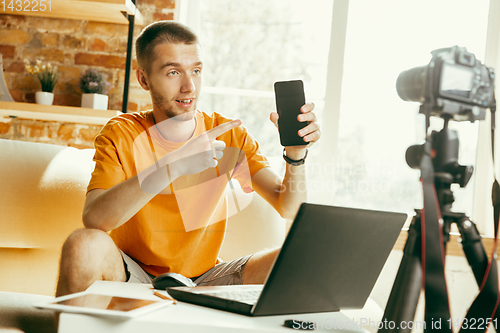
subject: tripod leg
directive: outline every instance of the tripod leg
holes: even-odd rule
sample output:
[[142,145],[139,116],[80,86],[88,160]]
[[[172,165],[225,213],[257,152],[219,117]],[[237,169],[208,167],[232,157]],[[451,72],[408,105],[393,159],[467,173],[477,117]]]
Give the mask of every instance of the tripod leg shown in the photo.
[[462,239],[462,247],[467,260],[472,270],[478,286],[481,285],[484,274],[488,264],[488,258],[481,242],[481,238],[474,223],[472,223],[466,216],[459,221],[457,223]]
[[417,214],[413,219],[408,232],[408,237],[405,246],[402,260],[386,306],[381,326],[378,331],[380,333],[408,333],[412,331],[408,328],[404,329],[400,328],[402,322],[408,322],[413,321],[415,314],[422,286],[422,276],[420,256],[420,214],[418,211]]
[[[461,234],[463,250],[469,265],[473,272],[476,281],[479,287],[481,285],[489,263],[487,255],[482,243],[481,238],[475,224],[472,222],[465,216],[457,222],[457,225]],[[500,310],[498,307],[494,316],[495,318],[500,319]]]

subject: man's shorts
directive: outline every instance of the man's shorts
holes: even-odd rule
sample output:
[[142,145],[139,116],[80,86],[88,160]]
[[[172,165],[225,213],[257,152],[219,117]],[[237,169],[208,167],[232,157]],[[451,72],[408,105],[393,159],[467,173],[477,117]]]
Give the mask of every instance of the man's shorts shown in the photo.
[[[228,262],[223,262],[218,264],[214,267],[198,277],[192,278],[193,282],[197,285],[202,286],[231,285],[237,285],[242,284],[241,271],[243,267],[252,255],[248,255]],[[136,283],[151,283],[154,277],[145,271],[129,256],[120,250],[123,258],[128,279],[127,282]]]

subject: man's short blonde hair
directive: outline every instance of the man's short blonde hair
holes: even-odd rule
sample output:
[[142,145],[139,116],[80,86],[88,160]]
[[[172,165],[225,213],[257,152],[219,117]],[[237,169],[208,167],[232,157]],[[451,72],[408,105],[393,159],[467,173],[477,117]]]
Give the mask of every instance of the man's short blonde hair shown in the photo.
[[170,21],[158,21],[146,26],[142,31],[135,42],[136,52],[136,56],[139,67],[144,69],[148,74],[150,71],[151,65],[157,57],[154,51],[155,46],[164,43],[173,43],[194,44],[198,42],[198,38],[188,27],[176,22]]

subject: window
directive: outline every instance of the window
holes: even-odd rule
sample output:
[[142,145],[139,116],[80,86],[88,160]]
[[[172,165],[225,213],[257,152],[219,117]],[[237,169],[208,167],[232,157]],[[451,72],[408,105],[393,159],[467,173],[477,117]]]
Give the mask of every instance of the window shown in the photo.
[[[332,203],[380,209],[407,211],[422,207],[422,192],[419,180],[419,171],[410,169],[405,162],[405,151],[410,145],[424,143],[424,115],[418,114],[419,103],[401,101],[394,86],[399,73],[407,69],[428,64],[431,58],[430,52],[435,49],[456,45],[464,46],[480,60],[484,60],[488,17],[488,0],[475,1],[473,7],[469,1],[446,0],[437,2],[432,0],[416,1],[383,0],[377,1],[350,0],[349,7],[340,113],[339,141],[336,164],[349,166],[340,169],[337,175],[338,183]],[[479,123],[451,122],[449,126],[458,130],[460,142],[459,163],[474,166]],[[473,177],[467,187],[461,190],[457,185],[451,185],[456,199],[454,210],[472,214]],[[433,116],[432,127],[437,130],[441,130],[443,122]]]
[[[418,171],[410,169],[405,162],[405,152],[410,145],[424,143],[424,116],[417,113],[419,104],[402,101],[398,96],[395,87],[397,76],[404,70],[428,64],[431,50],[456,45],[465,47],[484,63],[490,0],[477,0],[473,5],[468,0],[416,1],[387,0],[299,1],[188,0],[181,0],[181,21],[190,25],[198,32],[204,45],[206,64],[204,88],[200,105],[204,110],[219,112],[229,117],[239,117],[261,144],[264,153],[269,156],[281,156],[278,134],[268,119],[269,112],[275,109],[272,84],[277,80],[304,79],[307,100],[315,102],[322,128],[323,138],[310,152],[308,159],[308,195],[310,202],[412,212],[423,205]],[[459,163],[467,165],[476,165],[479,123],[452,122],[450,127],[458,130],[460,141]],[[472,215],[475,175],[465,189],[452,185],[456,200],[453,210]],[[432,129],[441,130],[441,119],[432,119]],[[490,16],[490,29],[500,30],[499,25],[491,26],[495,19]]]

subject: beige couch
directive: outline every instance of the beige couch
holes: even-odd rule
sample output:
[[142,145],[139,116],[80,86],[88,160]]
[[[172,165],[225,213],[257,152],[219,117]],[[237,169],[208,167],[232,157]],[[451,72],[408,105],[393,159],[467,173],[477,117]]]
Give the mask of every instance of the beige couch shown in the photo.
[[[2,160],[0,164],[0,258],[0,327],[16,326],[27,332],[32,330],[39,331],[40,327],[37,323],[45,322],[48,331],[55,330],[50,315],[43,311],[34,310],[30,306],[32,300],[41,300],[53,297],[56,283],[60,250],[64,241],[73,230],[83,227],[81,220],[81,214],[84,202],[86,187],[93,169],[92,157],[94,153],[92,149],[78,149],[47,144],[4,140],[0,140],[0,152]],[[249,205],[240,212],[229,219],[228,230],[221,254],[221,259],[228,260],[269,247],[281,245],[286,232],[286,222],[261,198],[254,194]],[[238,197],[244,194],[236,187]]]

